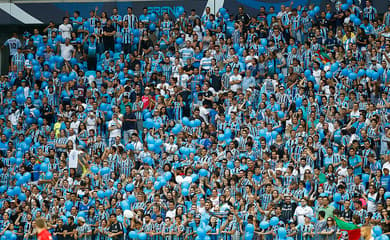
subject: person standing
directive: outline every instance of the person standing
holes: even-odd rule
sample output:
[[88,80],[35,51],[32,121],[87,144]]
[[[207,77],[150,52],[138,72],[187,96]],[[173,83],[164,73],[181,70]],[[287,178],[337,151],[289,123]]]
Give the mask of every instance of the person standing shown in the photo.
[[12,56],[11,63],[11,69],[13,69],[15,67],[17,69],[17,73],[22,72],[24,71],[25,57],[23,53],[22,54],[22,49],[19,47],[17,50],[16,54]]
[[13,33],[11,38],[7,39],[6,41],[1,48],[8,47],[10,52],[9,55],[9,61],[11,62],[13,56],[17,54],[17,50],[22,47],[21,43],[17,36],[17,33]]
[[130,104],[125,107],[125,113],[123,118],[124,122],[123,125],[124,141],[126,145],[130,139],[132,135],[132,134],[137,132],[137,120],[135,115],[134,112],[132,112]]
[[115,145],[115,138],[117,137],[121,137],[121,135],[122,121],[118,119],[118,117],[117,113],[114,113],[111,121],[110,120],[108,124],[109,136],[109,144],[111,147],[114,143]]
[[44,219],[43,218],[39,218],[35,220],[36,224],[36,226],[35,226],[38,237],[36,238],[39,240],[52,240],[52,235],[50,233],[46,228],[46,224]]
[[111,239],[114,240],[118,240],[123,239],[123,227],[122,223],[118,222],[116,215],[114,213],[110,215],[110,225],[108,230],[109,234],[108,234]]
[[69,17],[64,17],[63,20],[63,24],[60,25],[58,29],[63,39],[71,39],[71,34],[73,30],[73,28],[71,24],[69,22]]
[[105,50],[109,50],[114,51],[114,39],[116,34],[116,30],[115,29],[112,25],[112,20],[110,19],[107,20],[107,24],[103,29],[103,41]]
[[61,57],[63,57],[65,61],[70,61],[71,58],[74,57],[75,53],[75,50],[73,46],[70,42],[70,38],[66,38],[68,39],[65,39],[65,43],[63,44],[59,42],[57,43],[58,45],[57,50],[57,54],[58,56],[60,52]]
[[84,38],[83,44],[85,44],[85,46],[87,53],[87,66],[88,70],[96,70],[97,64],[97,48],[98,44],[95,35],[86,35],[85,40]]
[[78,220],[78,227],[76,228],[77,230],[77,239],[82,240],[90,240],[92,239],[91,234],[92,236],[92,230],[90,226],[90,225],[85,223],[85,219],[83,217],[79,217]]

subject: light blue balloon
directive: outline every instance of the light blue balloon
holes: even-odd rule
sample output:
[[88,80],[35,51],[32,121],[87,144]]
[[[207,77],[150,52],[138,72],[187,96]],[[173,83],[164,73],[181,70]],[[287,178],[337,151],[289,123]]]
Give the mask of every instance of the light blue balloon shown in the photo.
[[253,224],[247,224],[245,230],[246,232],[253,233],[255,229],[254,228]]
[[49,171],[49,172],[46,173],[46,178],[47,180],[51,180],[53,177],[53,173]]
[[129,210],[130,208],[128,201],[124,200],[123,201],[122,200],[120,204],[122,209],[123,210]]
[[263,221],[260,223],[260,227],[263,231],[264,230],[268,229],[269,225],[269,222],[265,221]]
[[72,202],[68,200],[68,201],[65,202],[65,208],[67,211],[71,211],[72,207],[73,207],[73,203]]
[[207,177],[208,175],[208,171],[205,169],[200,169],[199,174],[199,175],[203,177]]
[[136,202],[136,197],[134,195],[130,195],[128,198],[129,203],[131,204],[135,202]]
[[187,188],[187,190],[190,186],[190,183],[188,182],[184,182],[181,184],[181,188]]
[[136,231],[130,231],[129,236],[131,239],[137,239],[138,235]]
[[373,229],[373,233],[377,236],[381,236],[382,234],[382,228],[379,226],[374,226]]
[[279,222],[279,218],[277,217],[272,217],[270,220],[269,224],[272,226],[276,226]]
[[164,178],[166,181],[170,181],[172,177],[172,173],[170,172],[165,172],[164,174]]
[[46,163],[42,163],[40,166],[40,171],[43,172],[47,172],[48,170],[48,165]]
[[358,76],[361,77],[365,75],[365,70],[364,69],[360,69],[358,72]]
[[199,176],[198,175],[194,173],[194,174],[191,175],[192,181],[192,183],[196,182],[199,178]]
[[286,237],[287,233],[285,228],[281,227],[282,228],[278,228],[278,234],[279,238],[283,238],[282,239]]
[[156,25],[153,23],[149,25],[149,30],[154,31],[156,30]]
[[91,172],[95,174],[97,174],[99,171],[99,167],[95,165],[91,166]]

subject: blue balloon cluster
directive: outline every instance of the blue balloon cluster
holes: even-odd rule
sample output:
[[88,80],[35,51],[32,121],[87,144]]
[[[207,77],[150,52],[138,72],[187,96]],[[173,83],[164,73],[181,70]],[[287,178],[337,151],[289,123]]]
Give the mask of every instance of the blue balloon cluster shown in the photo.
[[254,233],[254,231],[255,229],[253,224],[247,224],[245,228],[245,239],[253,239]]
[[111,169],[108,167],[104,167],[100,169],[100,174],[102,175],[106,175],[110,173]]
[[172,128],[171,132],[176,135],[182,131],[182,125],[181,124],[177,124]]
[[199,127],[201,125],[201,121],[198,119],[192,120],[190,121],[187,117],[183,117],[182,122],[184,126],[185,124],[185,126],[194,128],[195,127]]
[[180,6],[176,8],[176,12],[178,15],[179,16],[183,14],[185,10],[183,6]]
[[144,122],[143,125],[145,128],[150,129],[154,128],[155,125],[152,119],[151,118],[147,118]]
[[230,142],[231,140],[232,133],[230,128],[227,128],[224,133],[225,134],[219,134],[217,137],[219,141],[224,142],[222,141],[226,141]]
[[167,184],[167,180],[165,178],[161,177],[159,177],[157,181],[154,184],[154,189],[158,191],[159,190]]
[[92,173],[97,174],[98,174],[100,169],[99,168],[98,166],[94,165],[93,166],[92,165],[90,169]]

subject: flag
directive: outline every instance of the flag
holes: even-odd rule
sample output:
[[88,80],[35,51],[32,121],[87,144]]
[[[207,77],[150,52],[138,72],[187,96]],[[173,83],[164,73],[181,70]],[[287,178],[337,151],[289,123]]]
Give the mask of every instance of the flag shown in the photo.
[[316,52],[315,51],[314,57],[315,57],[317,61],[322,62],[324,64],[325,64],[331,60],[328,54],[322,49],[321,49]]
[[[348,240],[359,240],[361,236],[361,231],[360,227],[354,224],[346,222],[336,217],[335,216],[335,221],[337,225],[341,232],[347,232],[348,234]],[[344,239],[343,236],[343,234],[340,235],[339,239]]]
[[326,176],[324,173],[320,173],[319,176],[319,183],[322,184],[326,182],[327,181]]

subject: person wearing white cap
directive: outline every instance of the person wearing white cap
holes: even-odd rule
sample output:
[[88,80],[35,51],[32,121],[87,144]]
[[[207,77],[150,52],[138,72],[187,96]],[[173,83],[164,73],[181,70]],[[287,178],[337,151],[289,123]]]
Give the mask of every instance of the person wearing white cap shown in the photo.
[[78,217],[77,221],[78,225],[76,229],[77,231],[76,233],[77,239],[82,240],[91,240],[92,238],[92,230],[89,224],[86,224],[85,221],[84,217]]

